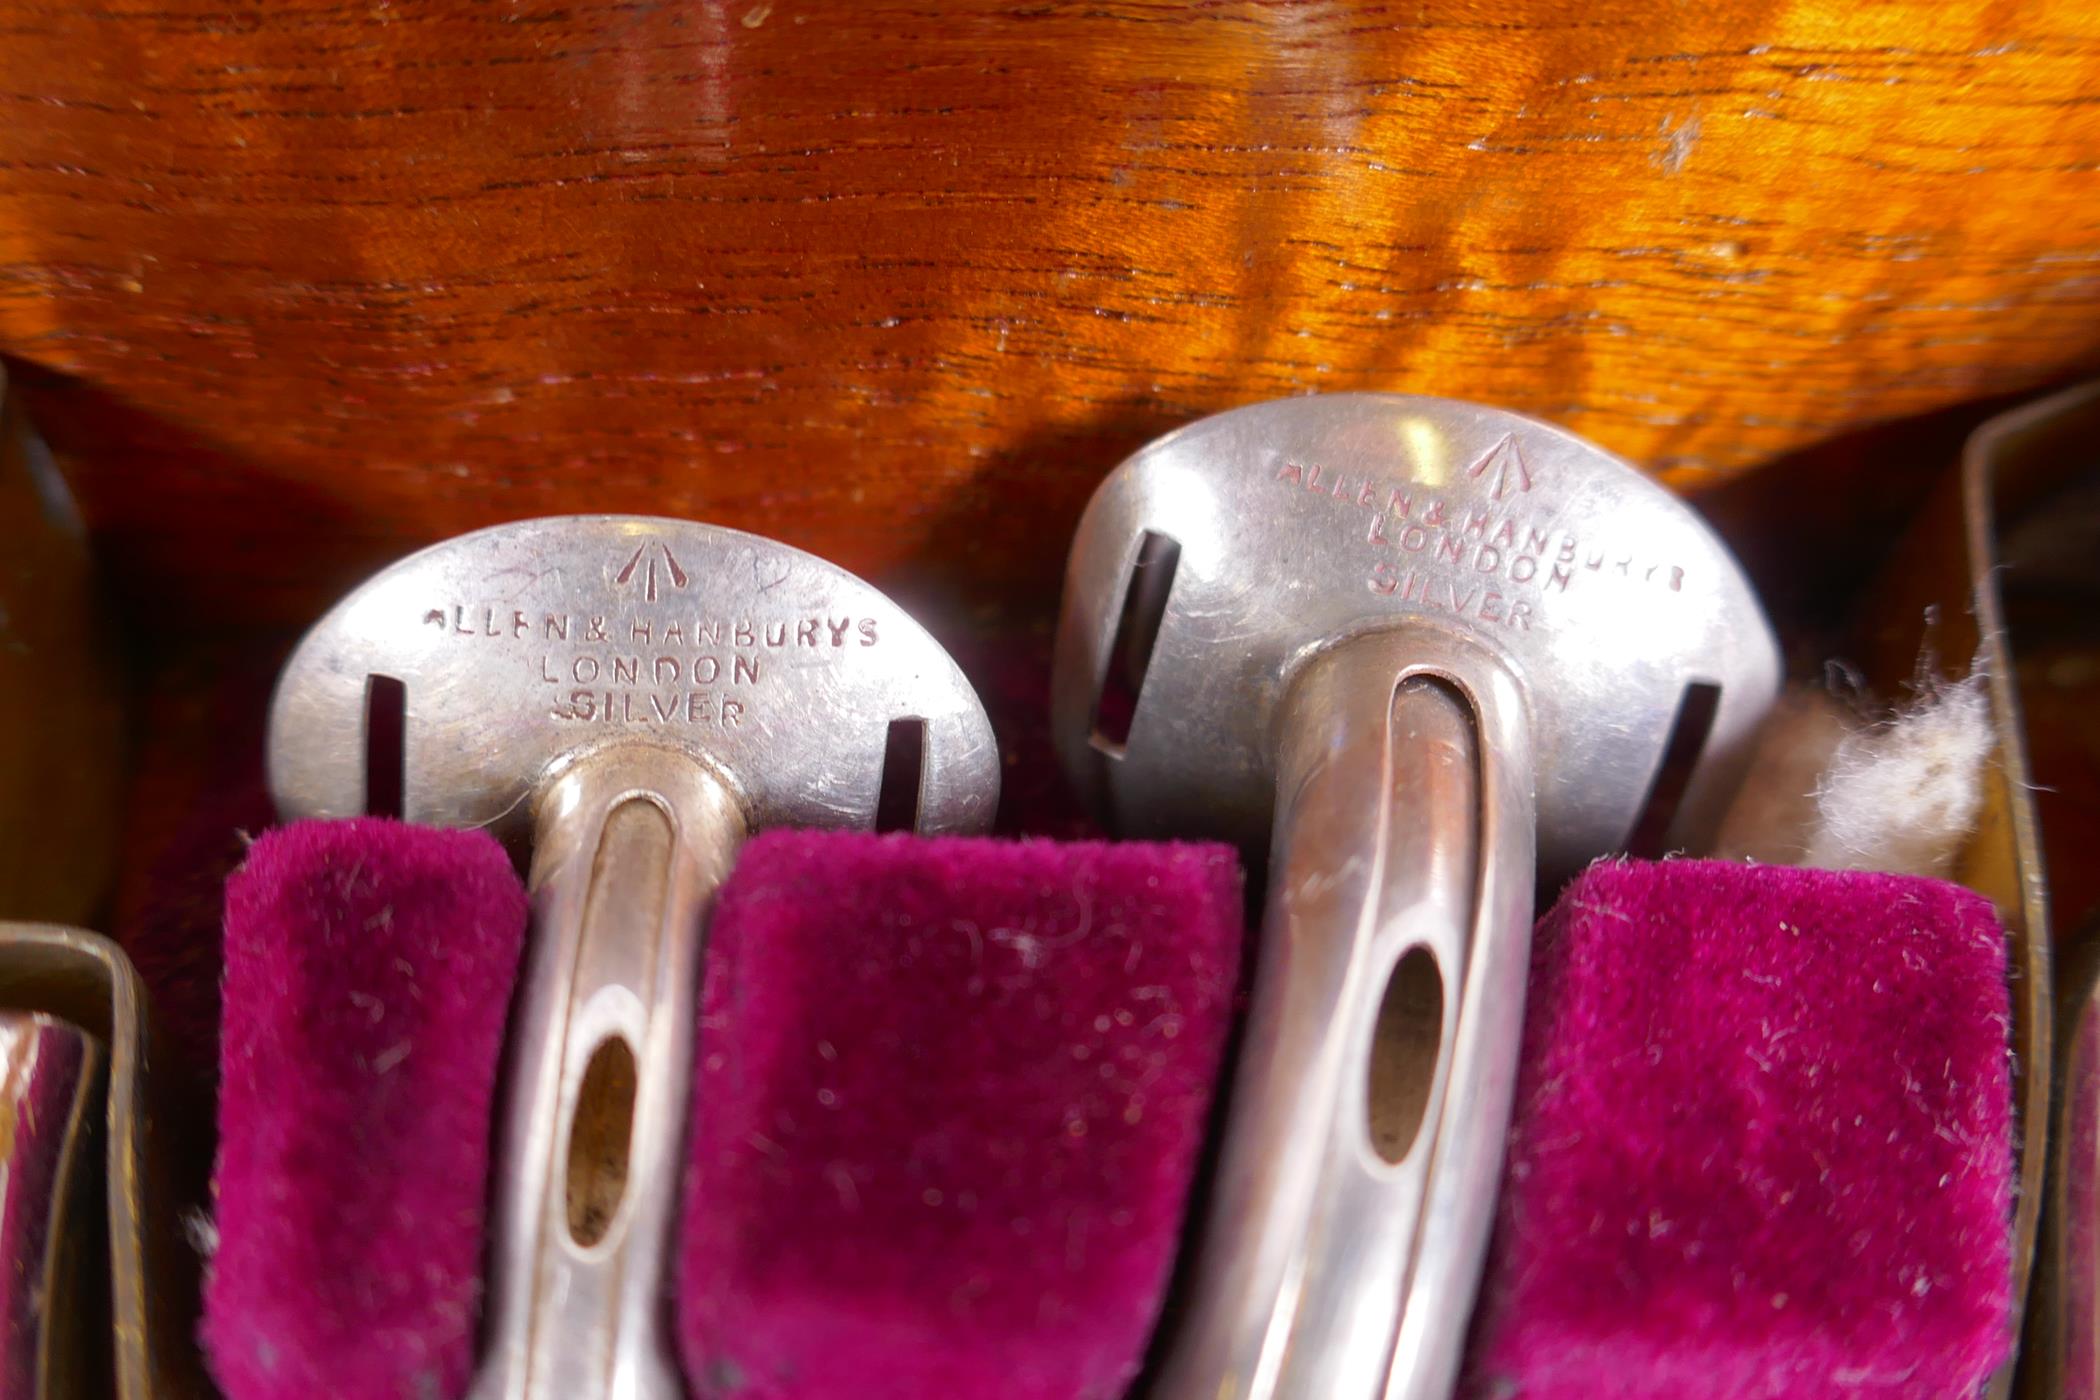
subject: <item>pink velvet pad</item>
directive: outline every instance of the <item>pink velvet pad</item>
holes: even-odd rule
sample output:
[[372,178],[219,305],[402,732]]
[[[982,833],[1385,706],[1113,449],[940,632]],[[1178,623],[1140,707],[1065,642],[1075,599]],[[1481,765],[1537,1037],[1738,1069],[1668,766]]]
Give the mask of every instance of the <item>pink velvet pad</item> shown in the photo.
[[2012,1118],[2004,935],[1987,900],[1951,885],[1914,878],[1677,860],[1599,863],[1569,888],[1539,929],[1518,1101],[1497,1236],[1477,1318],[1470,1390],[1489,1397],[1738,1400],[1971,1396],[2010,1351]]
[[218,1158],[214,1183],[219,1244],[207,1277],[203,1339],[213,1373],[230,1400],[427,1400],[460,1394],[469,1375],[477,1316],[493,1086],[527,916],[524,894],[504,852],[485,834],[359,821],[296,824],[261,836],[227,886]]
[[716,916],[705,987],[680,1256],[678,1332],[695,1394],[751,1400],[1099,1400],[1120,1395],[1139,1367],[1170,1271],[1230,1019],[1242,941],[1241,879],[1225,847],[990,842],[784,832],[759,837],[745,851]]

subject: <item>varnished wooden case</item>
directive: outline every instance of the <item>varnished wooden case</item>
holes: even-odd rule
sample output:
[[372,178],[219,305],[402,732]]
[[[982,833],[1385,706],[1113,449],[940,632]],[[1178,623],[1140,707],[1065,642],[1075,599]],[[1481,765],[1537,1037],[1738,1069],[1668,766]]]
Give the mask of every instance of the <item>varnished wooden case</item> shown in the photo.
[[[0,494],[8,559],[58,581],[8,624],[34,632],[35,665],[0,671],[0,868],[34,896],[0,913],[135,925],[156,917],[185,812],[257,716],[246,708],[282,640],[379,564],[453,532],[541,513],[642,510],[755,529],[824,555],[911,600],[940,637],[983,656],[1042,651],[1070,529],[1099,476],[1137,444],[1210,410],[1319,390],[1394,389],[1491,401],[1558,421],[1651,469],[1721,523],[1807,655],[1826,649],[1976,422],[2100,360],[2100,8],[2081,1],[1678,6],[1643,0],[1378,3],[632,3],[214,4],[0,0],[0,350],[11,381],[9,441],[33,415],[84,533],[45,532],[42,499]],[[1972,557],[1944,548],[1940,578],[1960,597]],[[210,950],[157,976],[208,978]],[[1992,809],[2016,832],[2016,791]]]

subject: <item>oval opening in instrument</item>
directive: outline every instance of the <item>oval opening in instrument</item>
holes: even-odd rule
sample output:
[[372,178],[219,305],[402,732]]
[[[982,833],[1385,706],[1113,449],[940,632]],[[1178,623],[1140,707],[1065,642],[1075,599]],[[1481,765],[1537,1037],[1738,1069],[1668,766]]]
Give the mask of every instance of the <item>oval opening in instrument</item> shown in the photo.
[[927,721],[921,717],[894,719],[889,723],[875,819],[875,828],[879,833],[915,831],[920,820],[924,779]]
[[1656,859],[1665,854],[1670,833],[1717,718],[1723,688],[1713,682],[1691,681],[1684,687],[1670,731],[1653,775],[1647,797],[1624,842],[1625,851],[1638,859]]
[[1116,633],[1112,641],[1093,714],[1090,743],[1111,759],[1123,759],[1179,563],[1180,545],[1174,538],[1156,531],[1145,531],[1126,582]]
[[588,1060],[580,1085],[570,1133],[566,1178],[566,1203],[570,1235],[578,1246],[589,1248],[603,1239],[622,1199],[627,1179],[637,1083],[636,1058],[626,1040],[615,1036],[600,1043]]
[[1373,1036],[1367,1086],[1369,1136],[1381,1159],[1395,1166],[1405,1160],[1418,1138],[1434,1083],[1443,1012],[1443,987],[1437,962],[1427,947],[1415,946],[1399,959],[1388,978]]
[[395,677],[373,672],[367,676],[364,722],[365,756],[365,815],[399,819],[405,812],[405,682]]

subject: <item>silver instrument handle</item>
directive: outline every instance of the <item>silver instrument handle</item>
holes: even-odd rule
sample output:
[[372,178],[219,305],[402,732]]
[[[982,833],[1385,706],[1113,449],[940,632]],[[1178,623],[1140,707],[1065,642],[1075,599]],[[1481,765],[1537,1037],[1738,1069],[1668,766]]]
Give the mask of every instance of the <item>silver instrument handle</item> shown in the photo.
[[510,1095],[497,1184],[490,1343],[472,1392],[473,1400],[684,1400],[669,1338],[666,1265],[678,1200],[704,928],[714,896],[747,832],[729,788],[682,752],[634,743],[586,755],[550,782],[541,798],[530,879],[533,923],[527,973],[514,1021]]
[[1260,968],[1186,1334],[1171,1348],[1159,1394],[1172,1400],[1439,1400],[1453,1392],[1492,1221],[1521,1033],[1535,874],[1534,800],[1529,726],[1518,681],[1489,651],[1452,632],[1414,624],[1353,637],[1315,653],[1295,673],[1279,713],[1278,795]]

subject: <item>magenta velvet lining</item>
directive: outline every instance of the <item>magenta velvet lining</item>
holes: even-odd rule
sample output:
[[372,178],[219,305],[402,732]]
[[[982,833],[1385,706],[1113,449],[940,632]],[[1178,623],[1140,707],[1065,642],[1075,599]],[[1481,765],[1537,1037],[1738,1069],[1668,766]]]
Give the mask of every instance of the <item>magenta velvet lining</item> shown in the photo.
[[680,1255],[678,1327],[689,1382],[698,1396],[756,1400],[1109,1400],[1137,1373],[1169,1277],[1230,1021],[1242,941],[1241,883],[1233,852],[1220,846],[934,840],[777,832],[747,847],[721,905],[708,962]]
[[203,1343],[214,1377],[231,1400],[438,1400],[461,1393],[470,1372],[478,1313],[493,1086],[527,916],[524,894],[504,852],[482,833],[430,830],[371,820],[296,824],[261,836],[227,886],[218,1156],[214,1180],[218,1242],[207,1276]]
[[1973,1394],[2011,1347],[2012,1111],[2004,934],[1987,900],[1946,883],[1903,877],[1680,861],[1599,863],[1568,889],[1538,931],[1519,1092],[1496,1242],[1476,1322],[1471,1391],[1483,1397],[1808,1400],[1812,1397],[1958,1397]]
[[[1239,877],[1220,847],[988,842],[775,832],[749,845],[718,906],[707,967],[675,1298],[676,1336],[696,1395],[746,1400],[943,1396],[945,1400],[1106,1400],[1139,1368],[1174,1258],[1232,1009],[1241,943]],[[1599,864],[1568,890],[1538,934],[1509,1167],[1467,1384],[1486,1397],[1931,1397],[1970,1395],[2010,1347],[2012,1123],[2004,934],[1982,898],[1932,881],[1686,861]],[[325,1394],[360,1400],[459,1395],[472,1366],[496,1060],[524,925],[524,898],[502,853],[484,837],[366,821],[295,826],[262,838],[228,889],[217,1250],[208,1281],[205,1345],[230,1400]]]
[[[681,1257],[680,1340],[699,1394],[737,1378],[739,1396],[1108,1397],[1119,1393],[1140,1364],[1173,1259],[1231,1015],[1242,942],[1240,873],[1231,850],[1214,846],[1017,843],[779,832],[746,847],[712,923]],[[203,1342],[229,1400],[440,1400],[463,1393],[473,1360],[497,1055],[522,943],[524,897],[502,852],[484,836],[361,821],[298,824],[261,837],[227,889],[221,1149],[215,1181],[220,1244],[208,1278]]]

